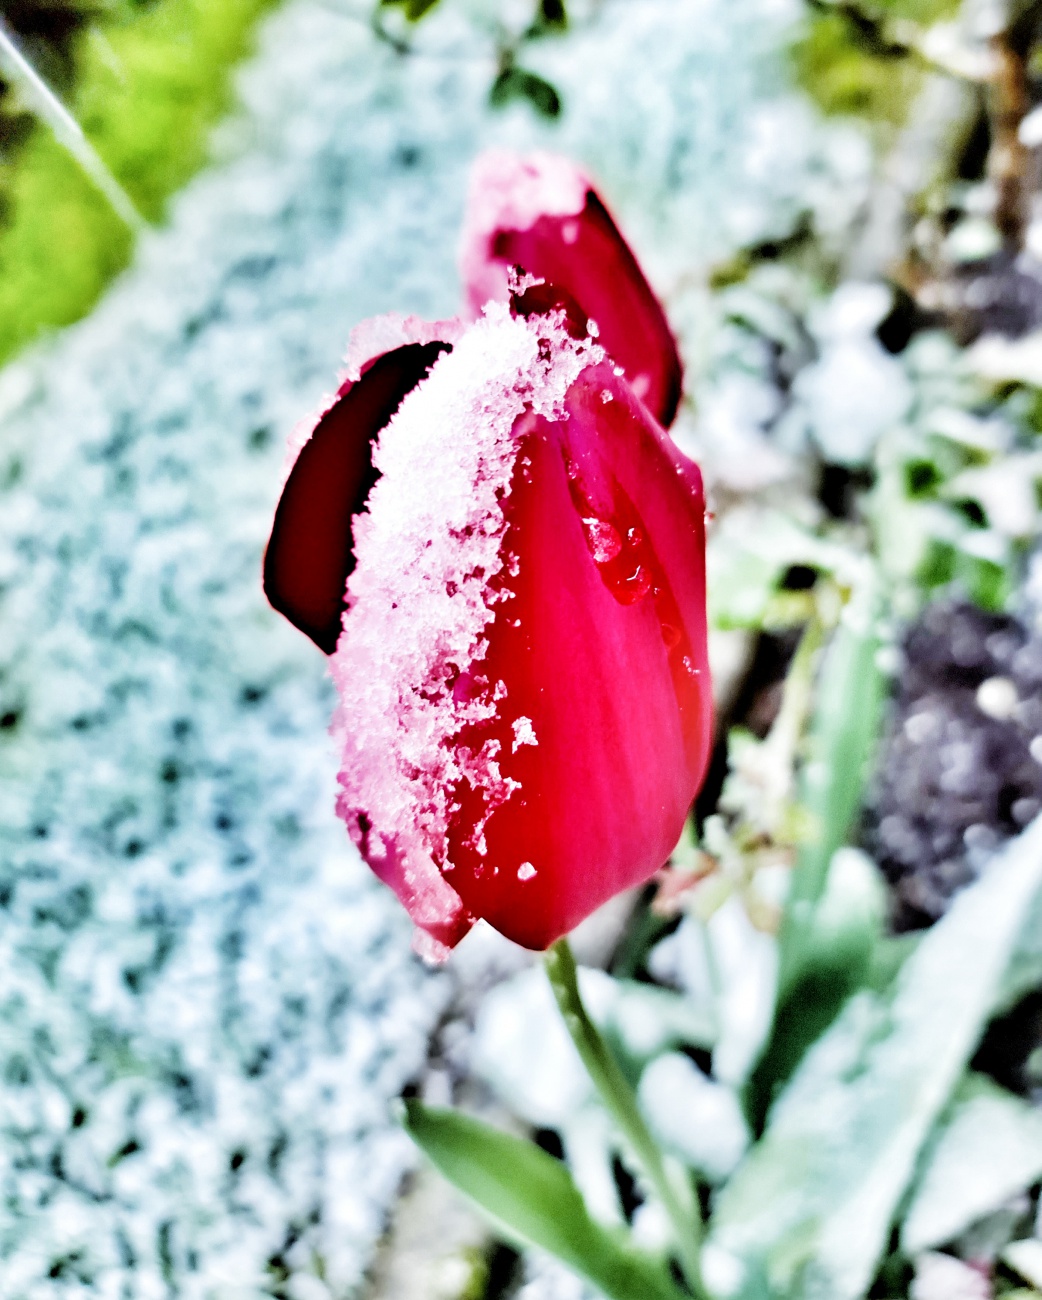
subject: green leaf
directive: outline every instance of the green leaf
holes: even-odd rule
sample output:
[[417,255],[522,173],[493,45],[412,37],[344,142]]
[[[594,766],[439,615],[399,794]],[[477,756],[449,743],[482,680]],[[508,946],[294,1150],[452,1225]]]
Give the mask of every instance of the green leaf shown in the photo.
[[555,34],[566,31],[568,27],[568,18],[565,0],[538,0],[535,19],[527,35],[532,38]]
[[848,998],[864,986],[887,986],[886,974],[896,975],[901,955],[894,953],[883,937],[886,911],[885,885],[876,865],[862,851],[845,848],[835,851],[827,873],[824,891],[814,910],[814,924],[804,932],[798,979],[777,1005],[771,1037],[747,1084],[745,1101],[748,1116],[756,1128],[761,1130],[770,1104],[782,1085],[788,1080],[807,1049],[827,1030]]
[[902,1228],[901,1245],[906,1254],[913,1255],[949,1242],[1042,1177],[1042,1116],[1037,1109],[981,1076],[971,1076],[960,1090],[950,1114],[929,1153]]
[[684,1300],[662,1263],[641,1254],[592,1221],[566,1167],[529,1142],[500,1131],[472,1117],[449,1110],[429,1108],[414,1100],[405,1101],[405,1128],[439,1171],[482,1210],[507,1239],[522,1247],[537,1247],[550,1253],[591,1282],[610,1300]]
[[796,76],[802,87],[825,113],[845,116],[857,115],[879,123],[900,125],[911,107],[921,74],[912,59],[881,56],[878,50],[879,35],[866,48],[858,28],[830,4],[822,6],[824,12],[812,14],[804,35],[793,50]]
[[1042,895],[1035,902],[1032,915],[1023,929],[1004,977],[1002,992],[995,1014],[1003,1014],[1011,1009],[1028,993],[1042,987]]
[[813,923],[813,909],[821,896],[832,856],[846,841],[859,808],[868,765],[879,731],[884,681],[877,663],[879,643],[874,620],[865,608],[857,624],[842,622],[830,643],[817,687],[818,706],[811,727],[808,756],[802,771],[801,803],[809,814],[816,832],[799,850],[781,936],[782,984],[795,978],[800,962],[800,945]]
[[491,87],[489,101],[493,107],[502,107],[515,100],[521,99],[529,101],[539,114],[552,120],[560,115],[562,106],[559,94],[552,84],[536,74],[522,68],[512,65],[502,69]]
[[774,1300],[860,1300],[871,1283],[900,1201],[913,1177],[919,1154],[960,1078],[1000,997],[1012,953],[1042,891],[1042,820],[1038,819],[994,859],[982,877],[958,896],[946,916],[927,932],[901,969],[890,998],[866,990],[853,997],[825,1035],[811,1049],[770,1111],[767,1131],[719,1197],[705,1263],[707,1279],[721,1296],[761,1297],[765,1284]]
[[425,16],[437,4],[439,0],[380,0],[381,7],[400,9],[405,15],[409,22],[417,22]]
[[956,565],[955,576],[965,587],[970,598],[983,609],[993,612],[1002,612],[1013,590],[1014,581],[1011,566],[998,563],[989,559],[969,554],[961,548],[956,553]]
[[884,679],[877,663],[879,645],[874,618],[864,617],[855,624],[841,623],[828,648],[817,689],[818,707],[811,725],[807,760],[802,771],[801,802],[815,831],[799,849],[779,938],[779,991],[774,1026],[747,1089],[747,1108],[753,1125],[761,1127],[769,1104],[811,1043],[828,1027],[852,993],[867,982],[880,929],[878,907],[855,913],[839,933],[821,910],[832,857],[846,841],[859,810],[864,782],[882,718]]

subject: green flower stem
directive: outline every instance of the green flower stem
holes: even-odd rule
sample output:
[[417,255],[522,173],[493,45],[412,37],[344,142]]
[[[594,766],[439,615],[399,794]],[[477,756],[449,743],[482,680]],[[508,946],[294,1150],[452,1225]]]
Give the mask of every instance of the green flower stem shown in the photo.
[[701,1276],[700,1255],[702,1225],[697,1202],[693,1195],[684,1196],[667,1172],[662,1155],[641,1114],[634,1093],[600,1033],[584,1008],[578,985],[576,964],[567,939],[562,938],[551,947],[545,957],[546,970],[563,1019],[582,1060],[602,1100],[637,1159],[644,1174],[668,1213],[674,1231],[680,1264],[692,1293],[701,1300],[706,1296]]

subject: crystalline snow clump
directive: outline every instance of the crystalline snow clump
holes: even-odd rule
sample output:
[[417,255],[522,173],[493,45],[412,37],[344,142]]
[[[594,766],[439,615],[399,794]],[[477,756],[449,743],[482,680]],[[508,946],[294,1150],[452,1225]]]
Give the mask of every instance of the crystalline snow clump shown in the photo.
[[602,359],[602,350],[587,340],[576,342],[552,319],[513,319],[502,304],[490,304],[485,315],[407,398],[381,435],[373,458],[382,475],[355,525],[357,566],[348,583],[349,614],[331,666],[341,699],[332,730],[342,754],[338,810],[376,871],[409,899],[409,911],[418,925],[448,934],[469,924],[458,898],[442,876],[454,788],[463,778],[486,789],[491,807],[510,797],[515,784],[503,777],[491,747],[476,753],[452,742],[463,727],[491,718],[507,692],[479,675],[497,594],[491,582],[504,568],[505,509],[518,448],[515,420],[526,411],[561,419],[565,394],[584,366]]

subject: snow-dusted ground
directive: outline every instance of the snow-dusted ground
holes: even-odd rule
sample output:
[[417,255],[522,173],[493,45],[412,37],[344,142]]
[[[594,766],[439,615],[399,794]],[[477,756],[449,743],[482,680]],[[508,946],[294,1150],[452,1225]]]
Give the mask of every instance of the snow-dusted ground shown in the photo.
[[456,0],[420,34],[426,53],[404,60],[373,38],[361,13],[317,0],[294,0],[266,23],[259,52],[242,78],[243,111],[218,134],[218,161],[176,201],[168,227],[145,240],[135,266],[90,319],[0,373],[0,1291],[5,1300],[56,1296],[343,1297],[355,1291],[410,1153],[387,1106],[418,1066],[452,979],[427,973],[410,955],[408,923],[355,859],[332,812],[334,762],[325,732],[332,699],[321,655],[265,607],[258,576],[289,429],[329,388],[351,324],[386,309],[445,316],[456,308],[455,244],[468,159],[492,140],[569,149],[591,165],[690,339],[697,330],[697,268],[741,243],[785,233],[808,202],[821,208],[857,192],[865,155],[848,134],[823,134],[783,84],[779,39],[794,12],[787,0],[617,0],[564,42],[543,44],[530,58],[564,93],[564,124],[539,126],[524,105],[493,118],[484,106],[493,71],[488,38],[466,24]]

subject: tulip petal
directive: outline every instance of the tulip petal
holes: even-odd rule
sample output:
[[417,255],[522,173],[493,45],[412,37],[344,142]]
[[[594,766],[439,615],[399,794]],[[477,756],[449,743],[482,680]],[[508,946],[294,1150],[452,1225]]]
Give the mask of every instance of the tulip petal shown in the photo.
[[514,784],[502,775],[494,747],[463,747],[455,742],[460,731],[496,716],[497,685],[484,676],[485,629],[493,620],[499,594],[493,584],[503,564],[504,500],[508,494],[518,453],[513,424],[523,412],[562,413],[565,393],[595,348],[589,343],[509,315],[506,306],[494,306],[489,317],[470,329],[408,397],[380,435],[374,461],[381,475],[354,527],[357,566],[348,581],[349,611],[331,665],[340,700],[332,731],[343,753],[338,810],[371,868],[396,891],[417,924],[448,947],[472,924],[473,914],[458,897],[448,856],[448,830],[456,817],[455,790],[461,782],[479,787],[490,807],[510,799]]
[[[355,333],[347,377],[302,444],[283,488],[265,556],[263,586],[270,604],[330,655],[340,635],[346,582],[355,565],[351,521],[363,508],[378,475],[372,463],[372,444],[407,394],[420,382],[441,353],[452,346],[450,339],[458,332],[451,323],[441,331],[413,319],[381,318]],[[357,354],[368,346],[375,349],[366,357]]]
[[704,573],[704,506],[699,472],[663,434],[608,364],[586,368],[568,393],[565,420],[526,418],[518,466],[506,506],[509,598],[499,605],[481,670],[507,686],[497,717],[463,737],[470,745],[500,744],[502,775],[519,786],[509,800],[491,809],[481,790],[467,785],[457,791],[461,810],[450,834],[451,881],[468,909],[523,946],[542,950],[613,895],[650,877],[668,858],[704,773],[710,746],[711,698],[706,652]]
[[673,422],[681,391],[682,369],[677,349],[663,311],[625,240],[585,175],[568,160],[541,152],[525,158],[494,150],[477,159],[472,175],[460,262],[469,306],[475,316],[488,299],[506,300],[508,272],[514,265],[567,291],[598,328],[598,338],[612,358],[624,368],[630,385],[664,427]]

